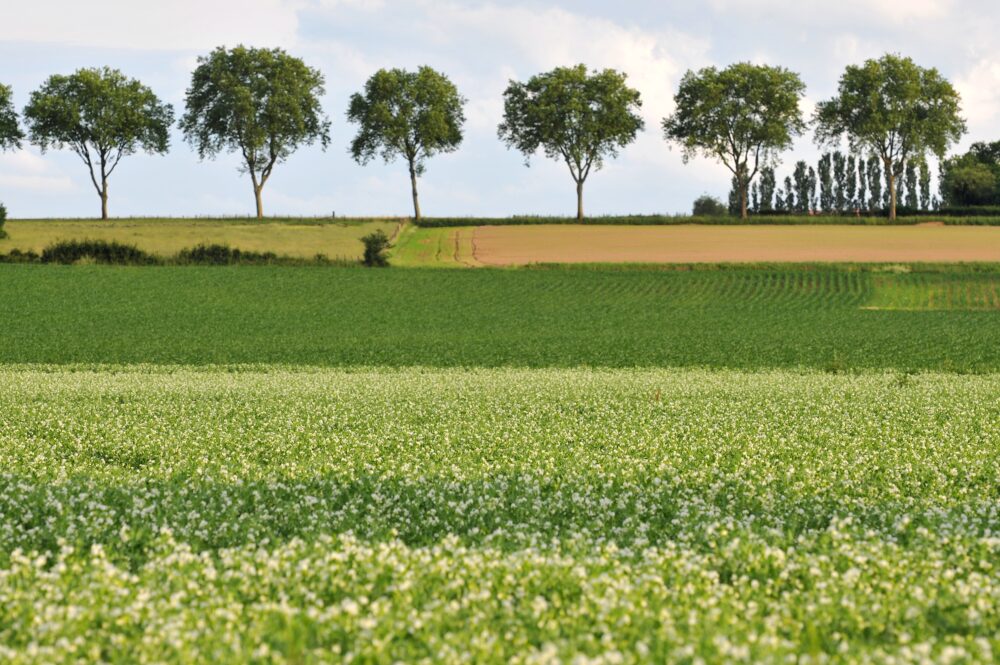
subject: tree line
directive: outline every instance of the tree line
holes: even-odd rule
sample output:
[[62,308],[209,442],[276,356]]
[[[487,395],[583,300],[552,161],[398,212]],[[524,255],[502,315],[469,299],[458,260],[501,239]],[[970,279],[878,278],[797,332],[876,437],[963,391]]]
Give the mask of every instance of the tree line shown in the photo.
[[[814,167],[803,160],[797,161],[791,174],[780,181],[773,166],[762,166],[759,176],[751,185],[748,204],[750,212],[756,214],[790,213],[805,214],[859,214],[890,209],[889,171],[884,171],[881,160],[838,151],[823,153]],[[897,182],[897,195],[900,206],[910,210],[934,210],[940,208],[940,199],[933,193],[930,169],[926,160],[909,160]],[[739,214],[741,204],[738,181],[734,176],[729,196],[728,214]]]
[[[733,206],[744,219],[749,213],[786,210],[841,212],[853,207],[886,208],[895,219],[902,182],[905,205],[924,203],[929,186],[928,155],[944,160],[945,151],[966,132],[957,91],[936,69],[920,67],[909,58],[891,54],[846,68],[834,97],[819,104],[813,118],[805,119],[800,106],[806,88],[799,75],[782,67],[741,63],[686,72],[674,98],[677,110],[661,122],[664,139],[682,150],[684,161],[701,156],[721,162],[733,174]],[[276,167],[302,146],[318,143],[325,149],[329,145],[331,123],[319,103],[326,86],[322,73],[282,50],[240,47],[219,48],[199,59],[186,92],[185,112],[178,122],[184,136],[203,160],[225,152],[239,155],[253,188],[258,219],[264,215],[262,191]],[[139,151],[164,155],[169,149],[169,129],[175,121],[174,108],[163,102],[147,86],[107,66],[52,76],[32,95],[23,111],[24,131],[13,106],[10,88],[0,85],[0,150],[17,149],[25,138],[44,150],[69,149],[82,159],[101,203],[103,219],[108,217],[109,179],[124,158]],[[497,134],[507,147],[522,152],[526,165],[538,151],[566,165],[576,186],[577,217],[584,218],[583,191],[588,177],[632,142],[644,128],[641,93],[628,86],[626,74],[612,69],[590,71],[582,64],[541,73],[524,82],[510,81],[503,95],[504,113]],[[400,159],[407,163],[415,218],[421,218],[417,181],[432,156],[457,150],[463,139],[465,99],[445,74],[424,66],[415,71],[379,69],[350,100],[346,119],[358,127],[349,152],[359,164]],[[996,197],[1000,178],[1000,146],[993,144],[993,152],[944,163],[956,184],[945,191],[966,189],[978,198]],[[812,125],[818,145],[837,147],[846,142],[852,154],[825,154],[815,169],[801,161],[782,185],[774,179],[780,155]]]

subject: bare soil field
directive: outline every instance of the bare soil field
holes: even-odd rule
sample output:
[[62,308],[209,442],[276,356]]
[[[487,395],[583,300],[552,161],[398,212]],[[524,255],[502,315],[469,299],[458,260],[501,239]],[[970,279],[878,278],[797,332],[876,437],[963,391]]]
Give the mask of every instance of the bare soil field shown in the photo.
[[474,261],[485,265],[504,266],[538,263],[708,263],[793,262],[1000,262],[1000,227],[949,226],[927,224],[916,226],[709,226],[703,225],[661,226],[557,225],[476,227],[471,237]]

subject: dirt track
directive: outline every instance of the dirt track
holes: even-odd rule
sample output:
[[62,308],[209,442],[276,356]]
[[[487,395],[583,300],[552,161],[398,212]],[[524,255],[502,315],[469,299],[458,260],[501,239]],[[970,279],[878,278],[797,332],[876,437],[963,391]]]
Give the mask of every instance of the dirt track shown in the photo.
[[667,226],[553,225],[523,226],[486,226],[476,228],[473,239],[476,260],[486,265],[521,265],[535,263],[635,262],[642,263],[789,262],[1000,262],[1000,227],[948,226],[930,224],[917,226],[718,226],[696,225]]

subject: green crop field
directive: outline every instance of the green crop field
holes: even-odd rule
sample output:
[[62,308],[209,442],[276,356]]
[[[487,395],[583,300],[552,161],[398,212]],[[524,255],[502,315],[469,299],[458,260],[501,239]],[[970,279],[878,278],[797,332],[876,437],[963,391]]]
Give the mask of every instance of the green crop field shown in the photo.
[[113,367],[97,371],[37,366],[0,370],[0,414],[0,657],[6,662],[569,662],[585,656],[595,662],[841,662],[991,662],[1000,651],[1000,377],[885,372],[838,376],[785,370],[753,373],[695,370],[355,370]]
[[602,367],[681,366],[744,368],[808,367],[821,369],[888,368],[986,372],[1000,370],[1000,273],[957,269],[904,273],[825,268],[770,267],[688,271],[597,268],[518,270],[473,270],[250,267],[131,267],[0,265],[0,363],[86,363],[233,364],[279,363],[307,365]]

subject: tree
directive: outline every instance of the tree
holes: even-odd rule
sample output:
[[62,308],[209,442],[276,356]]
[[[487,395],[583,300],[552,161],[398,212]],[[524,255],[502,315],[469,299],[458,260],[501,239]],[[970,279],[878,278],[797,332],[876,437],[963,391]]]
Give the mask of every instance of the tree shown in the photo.
[[838,150],[834,152],[833,156],[834,194],[834,209],[839,213],[844,211],[847,206],[847,169],[846,158],[844,154]]
[[833,203],[834,199],[833,190],[832,165],[832,159],[830,153],[825,153],[821,157],[818,163],[818,175],[820,183],[820,209],[824,212],[829,212],[833,210]]
[[777,212],[783,212],[787,210],[786,204],[786,200],[784,192],[781,187],[778,187],[775,192],[775,201],[774,210]]
[[906,187],[905,206],[911,209],[917,209],[919,205],[919,196],[918,183],[917,166],[913,160],[909,160],[905,167],[905,177]]
[[515,148],[524,154],[526,161],[541,148],[548,157],[565,162],[576,184],[577,200],[577,219],[583,221],[583,187],[591,171],[601,169],[606,158],[615,158],[620,150],[634,141],[644,122],[638,113],[642,103],[640,93],[626,85],[626,75],[611,69],[589,73],[583,64],[572,67],[560,67],[532,77],[527,83],[510,81],[504,95],[504,118],[498,129],[498,135],[508,148]]
[[17,114],[13,104],[11,87],[0,84],[0,152],[18,149],[24,136],[19,126]]
[[790,177],[786,176],[784,180],[784,210],[791,212],[796,211],[795,188]]
[[927,164],[927,159],[920,163],[920,210],[931,210],[931,169]]
[[741,200],[739,180],[735,175],[731,179],[731,185],[728,200],[728,215],[739,216],[741,213]]
[[848,209],[853,209],[857,207],[856,199],[857,189],[857,170],[856,159],[854,155],[848,155],[846,162],[846,169],[844,185],[844,193],[846,204]]
[[988,205],[996,202],[999,180],[994,172],[985,164],[975,162],[969,163],[952,164],[941,173],[940,191],[944,199],[945,205],[960,206]]
[[952,157],[942,161],[939,176],[941,194],[947,206],[967,206],[1000,204],[1000,142],[988,143],[977,142],[971,146],[966,154]]
[[866,160],[862,157],[857,157],[857,207],[860,211],[866,209],[869,205],[867,197],[868,181],[868,174]]
[[799,106],[805,87],[798,75],[784,68],[746,63],[736,63],[722,70],[712,67],[686,73],[675,96],[676,112],[663,120],[664,139],[682,146],[685,161],[699,155],[718,159],[738,180],[741,203],[741,217],[747,219],[748,188],[762,166],[777,164],[777,154],[791,147],[793,139],[804,131],[805,125]]
[[457,150],[463,139],[462,128],[465,120],[463,106],[466,101],[447,77],[426,65],[414,73],[398,69],[377,71],[366,83],[363,94],[357,93],[352,96],[347,118],[360,126],[350,148],[351,154],[358,163],[366,164],[378,154],[387,163],[398,157],[404,158],[408,163],[415,219],[421,219],[417,185],[417,178],[425,172],[425,160],[435,154]]
[[860,66],[849,66],[841,78],[837,96],[830,100],[819,103],[816,110],[817,140],[821,143],[838,143],[845,135],[854,151],[870,150],[880,157],[888,181],[889,215],[892,220],[896,217],[896,182],[908,160],[923,158],[929,151],[942,159],[948,146],[959,139],[966,130],[965,122],[960,116],[960,97],[952,85],[935,70],[918,67],[911,59],[889,54],[878,60],[869,60]]
[[[23,136],[18,123],[17,114],[13,105],[11,88],[0,83],[0,152],[3,152],[20,148],[20,142]],[[3,228],[6,220],[7,210],[0,202],[0,238],[5,238],[7,235]]]
[[79,70],[69,76],[53,75],[39,89],[32,93],[24,114],[31,141],[44,152],[51,147],[59,149],[68,148],[78,155],[88,168],[92,184],[101,200],[102,219],[108,219],[108,180],[123,158],[141,150],[151,154],[165,154],[169,148],[169,130],[174,118],[172,106],[161,102],[150,89],[137,80],[128,78],[118,70],[105,67]]
[[795,166],[793,173],[795,198],[794,205],[789,208],[800,213],[808,213],[810,209],[810,180],[808,172],[808,167],[805,161],[798,161]]
[[870,157],[868,160],[868,176],[870,196],[869,205],[869,210],[872,211],[880,210],[883,206],[882,185],[882,173],[880,164],[877,157]]
[[242,171],[250,174],[255,197],[257,218],[263,218],[262,191],[277,164],[283,162],[300,147],[319,141],[324,150],[328,145],[330,124],[321,110],[320,98],[325,92],[323,74],[280,49],[261,49],[239,46],[229,50],[220,47],[198,60],[186,98],[186,113],[180,124],[186,138],[196,149],[200,158],[213,157],[224,151],[239,152],[243,161]]
[[719,200],[707,194],[703,194],[694,201],[692,213],[694,217],[720,217],[728,214],[726,206]]
[[759,181],[760,203],[760,211],[764,213],[771,212],[774,208],[775,202],[776,180],[774,169],[768,165],[761,168]]

